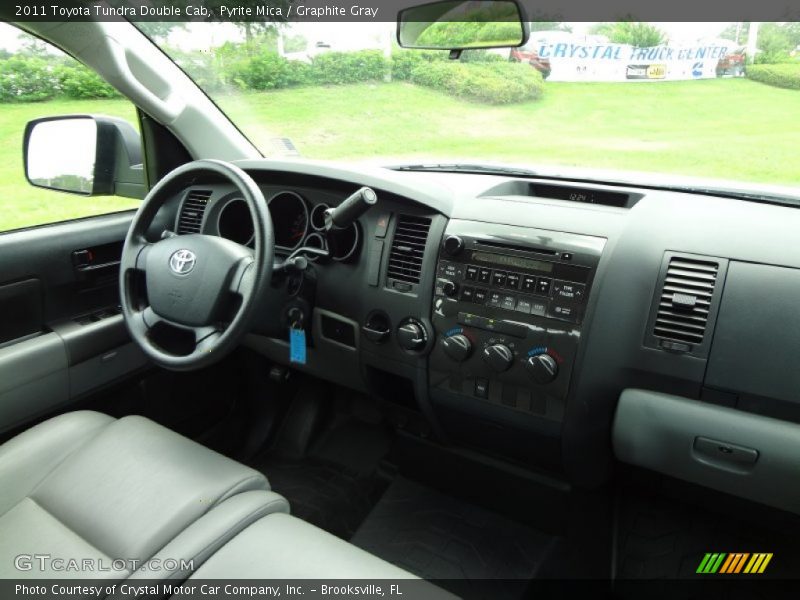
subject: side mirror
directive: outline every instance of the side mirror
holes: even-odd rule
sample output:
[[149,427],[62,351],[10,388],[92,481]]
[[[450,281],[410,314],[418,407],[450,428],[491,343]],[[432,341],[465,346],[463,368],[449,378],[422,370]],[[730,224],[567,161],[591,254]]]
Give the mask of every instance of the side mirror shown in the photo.
[[104,116],[80,115],[38,118],[27,123],[24,134],[23,153],[26,177],[30,184],[37,187],[84,195],[115,195],[136,198],[144,197],[145,189],[140,136],[131,124],[122,119]]
[[420,49],[438,49],[459,52],[466,49],[517,47],[525,44],[529,36],[529,29],[524,19],[522,9],[516,0],[445,0],[411,7],[398,12],[397,40],[400,47]]

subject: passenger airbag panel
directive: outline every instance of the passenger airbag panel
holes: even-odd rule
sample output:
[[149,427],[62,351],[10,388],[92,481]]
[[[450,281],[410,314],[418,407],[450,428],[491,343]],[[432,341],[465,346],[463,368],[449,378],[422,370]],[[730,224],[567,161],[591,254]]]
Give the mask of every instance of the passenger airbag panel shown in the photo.
[[800,403],[800,369],[790,367],[800,348],[800,312],[797,308],[797,300],[800,296],[800,270],[773,266],[731,261],[729,266],[712,345],[705,382],[707,386],[743,394],[795,403]]

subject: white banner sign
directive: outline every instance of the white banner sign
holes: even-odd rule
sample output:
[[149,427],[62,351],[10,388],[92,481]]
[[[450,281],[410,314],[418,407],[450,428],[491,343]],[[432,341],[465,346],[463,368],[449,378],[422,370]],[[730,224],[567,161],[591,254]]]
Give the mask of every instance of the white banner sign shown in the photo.
[[581,43],[566,41],[531,41],[526,47],[537,55],[540,62],[549,62],[551,71],[548,80],[553,81],[629,81],[701,79],[716,78],[718,62],[727,55],[731,48],[722,44],[683,46],[664,45],[644,48],[638,48],[630,45],[607,43]]

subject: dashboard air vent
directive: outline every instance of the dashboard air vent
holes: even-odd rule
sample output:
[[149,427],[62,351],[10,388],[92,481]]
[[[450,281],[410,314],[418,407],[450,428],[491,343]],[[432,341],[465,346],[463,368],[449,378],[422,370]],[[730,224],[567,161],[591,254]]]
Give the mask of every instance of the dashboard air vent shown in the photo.
[[388,277],[400,281],[416,284],[420,281],[423,264],[423,257],[431,222],[431,218],[406,215],[399,215],[390,253],[388,265]]
[[182,205],[178,221],[177,230],[178,234],[200,233],[203,217],[212,191],[207,190],[200,190],[192,189],[188,193]]
[[719,275],[720,265],[716,262],[697,260],[684,257],[672,256],[667,268],[653,329],[653,335],[658,338],[695,345],[700,345],[703,341],[710,313],[715,286]]

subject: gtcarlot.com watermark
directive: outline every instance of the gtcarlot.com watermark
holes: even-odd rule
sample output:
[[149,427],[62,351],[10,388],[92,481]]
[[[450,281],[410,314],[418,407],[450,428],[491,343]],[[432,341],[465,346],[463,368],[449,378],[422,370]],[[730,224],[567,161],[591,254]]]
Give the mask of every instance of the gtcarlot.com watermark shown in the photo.
[[14,562],[15,569],[26,572],[37,571],[43,572],[86,573],[110,572],[131,573],[135,571],[151,572],[168,571],[194,571],[194,560],[164,558],[146,560],[130,559],[77,558],[66,558],[54,556],[47,554],[20,554],[15,557]]

